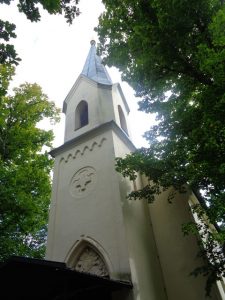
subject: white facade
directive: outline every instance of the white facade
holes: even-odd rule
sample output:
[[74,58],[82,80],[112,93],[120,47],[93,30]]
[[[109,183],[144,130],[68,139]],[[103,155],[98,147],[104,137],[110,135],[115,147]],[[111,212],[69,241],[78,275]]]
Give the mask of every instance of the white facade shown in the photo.
[[[133,282],[132,292],[121,295],[117,294],[114,299],[161,300],[205,300],[205,279],[200,277],[196,279],[188,274],[202,262],[196,259],[197,249],[197,242],[192,238],[183,238],[181,230],[181,224],[192,219],[189,209],[188,201],[189,195],[178,195],[172,204],[167,203],[167,194],[161,194],[156,202],[149,206],[145,200],[133,201],[127,199],[127,195],[134,187],[134,183],[124,178],[115,171],[115,157],[122,157],[135,150],[130,138],[128,122],[129,108],[119,85],[112,83],[107,72],[101,64],[100,60],[97,56],[94,41],[82,72],[64,101],[64,111],[66,115],[65,142],[62,146],[52,151],[55,161],[47,246],[46,259],[64,262],[70,267],[80,271],[90,272],[100,276],[107,276],[113,279]],[[137,188],[142,187],[144,183],[144,178],[138,178],[135,184]],[[216,291],[211,299],[220,299]]]

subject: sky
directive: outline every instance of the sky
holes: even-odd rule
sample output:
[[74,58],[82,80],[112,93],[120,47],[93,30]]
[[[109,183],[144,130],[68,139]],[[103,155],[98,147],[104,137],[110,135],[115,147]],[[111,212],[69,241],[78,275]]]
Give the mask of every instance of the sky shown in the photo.
[[[94,27],[98,25],[98,17],[103,12],[104,7],[100,0],[80,0],[79,8],[82,14],[74,20],[73,25],[68,25],[64,17],[59,15],[51,16],[46,12],[42,10],[42,17],[40,22],[36,23],[31,23],[24,14],[19,13],[15,3],[10,5],[1,4],[0,9],[0,18],[16,24],[16,30],[17,38],[10,41],[14,44],[19,56],[22,60],[16,69],[16,73],[12,85],[13,87],[25,82],[33,83],[36,82],[41,86],[45,94],[47,94],[50,100],[54,101],[57,107],[61,108],[64,100],[83,68],[88,53],[90,48],[90,42],[93,38],[98,42],[97,34],[94,31]],[[154,117],[138,110],[137,100],[141,100],[134,97],[134,92],[128,84],[121,81],[120,74],[116,68],[108,68],[108,71],[114,83],[119,82],[126,98],[131,111],[128,121],[130,125],[132,140],[136,147],[148,146],[148,144],[142,136],[154,122]],[[64,135],[64,116],[62,113],[61,118],[61,122],[53,127],[55,138],[53,146],[57,147],[63,143]]]

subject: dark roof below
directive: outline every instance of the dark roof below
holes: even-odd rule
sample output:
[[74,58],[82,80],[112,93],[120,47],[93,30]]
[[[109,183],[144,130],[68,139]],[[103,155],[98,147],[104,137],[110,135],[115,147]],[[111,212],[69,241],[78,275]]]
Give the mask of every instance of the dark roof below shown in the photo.
[[77,300],[95,299],[102,300],[110,299],[110,294],[115,291],[131,289],[132,285],[128,282],[124,282],[112,280],[90,274],[78,272],[67,268],[65,264],[63,263],[49,261],[15,256],[0,265],[0,274],[1,282],[0,293],[0,298],[5,300],[9,299],[24,300],[28,299],[37,300],[35,299],[43,300],[47,299],[62,300],[76,299]]

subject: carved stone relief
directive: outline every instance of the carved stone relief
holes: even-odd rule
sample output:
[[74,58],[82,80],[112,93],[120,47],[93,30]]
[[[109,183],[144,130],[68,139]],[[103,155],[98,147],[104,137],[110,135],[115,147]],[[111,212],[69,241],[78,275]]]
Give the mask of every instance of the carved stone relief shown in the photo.
[[78,260],[74,269],[80,272],[84,272],[94,274],[98,276],[107,277],[109,276],[109,274],[105,265],[102,259],[92,248],[87,246],[81,254],[78,259]]
[[96,172],[94,168],[90,167],[84,167],[76,172],[73,176],[70,183],[70,191],[72,196],[75,197],[79,198],[84,197],[91,192],[96,183]]

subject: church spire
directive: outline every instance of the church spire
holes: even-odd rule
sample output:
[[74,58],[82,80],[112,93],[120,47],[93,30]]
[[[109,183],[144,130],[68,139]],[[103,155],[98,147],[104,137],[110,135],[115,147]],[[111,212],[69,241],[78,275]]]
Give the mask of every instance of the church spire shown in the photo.
[[112,85],[112,82],[110,77],[105,67],[102,63],[101,59],[96,53],[96,42],[93,40],[91,40],[91,47],[85,63],[81,74],[97,82],[98,83],[109,85]]

